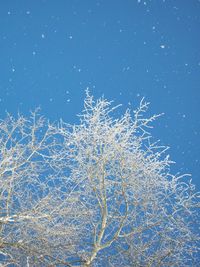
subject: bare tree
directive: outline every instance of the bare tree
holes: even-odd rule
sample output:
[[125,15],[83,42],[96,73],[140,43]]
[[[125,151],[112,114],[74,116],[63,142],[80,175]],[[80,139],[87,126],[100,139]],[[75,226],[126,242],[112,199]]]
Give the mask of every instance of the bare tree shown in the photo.
[[199,193],[195,192],[195,188],[190,177],[169,174],[171,162],[166,154],[167,149],[152,141],[149,131],[151,124],[158,116],[153,116],[147,119],[143,118],[143,113],[148,109],[148,104],[142,100],[139,107],[132,115],[128,109],[121,118],[115,118],[114,112],[117,107],[112,107],[112,103],[102,98],[95,102],[87,91],[83,112],[80,116],[80,125],[70,125],[62,121],[56,125],[51,124],[33,112],[29,121],[21,116],[16,120],[9,116],[0,124],[0,158],[1,207],[0,222],[1,226],[0,247],[2,261],[4,265],[12,262],[17,266],[142,266],[198,266],[199,243],[198,228],[199,219],[197,210]]
[[[31,113],[30,119],[27,119],[20,115],[15,119],[8,114],[6,119],[0,122],[0,258],[1,266],[10,266],[11,263],[15,266],[45,266],[51,264],[63,263],[66,267],[68,263],[63,259],[63,255],[75,255],[75,245],[78,239],[78,233],[80,232],[79,223],[74,223],[80,211],[78,203],[78,195],[71,193],[69,198],[66,197],[70,191],[69,179],[66,180],[68,170],[63,164],[63,160],[62,137],[59,133],[57,126],[51,124],[38,114],[37,110]],[[84,217],[82,210],[81,217]]]

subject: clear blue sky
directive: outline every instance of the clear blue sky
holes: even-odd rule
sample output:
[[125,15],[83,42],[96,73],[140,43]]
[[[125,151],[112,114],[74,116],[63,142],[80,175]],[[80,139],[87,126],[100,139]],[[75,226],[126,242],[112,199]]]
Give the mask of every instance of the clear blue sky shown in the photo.
[[166,113],[154,125],[153,135],[163,143],[170,146],[171,159],[178,163],[173,168],[174,173],[179,171],[191,173],[199,191],[200,189],[200,36],[200,0],[192,0],[85,0],[1,0],[0,5],[0,114],[2,119],[5,115],[5,109],[15,115],[19,111],[26,114],[37,106],[41,106],[43,114],[53,120],[61,117],[71,123],[77,122],[76,114],[80,112],[83,106],[84,91],[88,87],[95,97],[100,97],[103,93],[109,100],[115,100],[116,104],[123,103],[123,108],[132,106],[136,107],[143,96],[151,102],[150,113]]

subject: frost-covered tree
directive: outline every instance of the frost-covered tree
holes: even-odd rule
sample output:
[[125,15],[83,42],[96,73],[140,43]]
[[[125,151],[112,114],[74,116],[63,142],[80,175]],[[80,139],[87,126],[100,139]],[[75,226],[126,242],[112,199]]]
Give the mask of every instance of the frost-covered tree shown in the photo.
[[[0,266],[42,266],[58,264],[62,259],[62,255],[68,256],[69,251],[71,256],[76,253],[73,246],[78,238],[78,224],[73,222],[80,211],[76,196],[72,193],[70,199],[66,199],[66,191],[68,180],[66,180],[66,168],[63,163],[62,137],[57,126],[51,124],[42,117],[38,115],[37,109],[36,112],[32,112],[29,120],[20,114],[16,120],[8,114],[5,120],[0,121]],[[81,210],[81,218],[85,217]]]
[[152,123],[158,116],[144,118],[143,113],[148,109],[148,104],[142,100],[137,110],[132,114],[128,109],[121,118],[116,118],[115,111],[117,107],[112,107],[112,103],[102,98],[96,101],[87,93],[83,112],[79,115],[80,123],[76,125],[71,125],[61,121],[57,124],[52,124],[32,112],[31,119],[25,119],[21,116],[16,120],[9,116],[0,124],[0,155],[1,159],[0,172],[1,193],[0,234],[0,260],[4,266],[13,262],[17,266],[132,266],[136,267],[165,266],[198,266],[199,240],[198,194],[190,178],[184,175],[171,175],[170,170],[171,162],[166,154],[167,148],[153,142],[149,132]]

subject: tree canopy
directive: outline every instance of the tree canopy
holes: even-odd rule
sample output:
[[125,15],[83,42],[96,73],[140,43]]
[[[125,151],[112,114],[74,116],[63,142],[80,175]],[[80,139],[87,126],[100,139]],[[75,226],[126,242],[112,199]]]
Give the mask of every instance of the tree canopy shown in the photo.
[[80,123],[75,125],[69,124],[61,120],[57,123],[51,123],[36,111],[31,113],[29,119],[19,114],[16,119],[9,114],[0,123],[0,259],[1,266],[131,266],[198,266],[199,240],[198,226],[199,222],[199,193],[195,191],[191,178],[186,175],[173,175],[170,171],[171,161],[166,153],[167,148],[154,141],[150,133],[152,122],[159,116],[143,117],[149,105],[143,100],[134,112],[128,110],[118,119],[115,114],[116,107],[102,97],[95,102],[93,98],[87,91],[83,111],[79,116]]

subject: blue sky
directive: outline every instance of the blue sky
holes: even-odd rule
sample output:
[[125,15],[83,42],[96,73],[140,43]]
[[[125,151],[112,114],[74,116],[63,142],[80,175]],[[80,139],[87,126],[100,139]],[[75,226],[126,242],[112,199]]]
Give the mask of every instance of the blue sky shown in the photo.
[[171,146],[169,152],[171,159],[178,163],[172,167],[173,172],[184,172],[191,173],[195,183],[200,191],[200,121],[199,117],[200,101],[200,0],[194,0],[88,0],[8,0],[0,2],[0,114],[1,118],[5,117],[6,110],[15,115],[19,111],[25,114],[30,110],[40,106],[44,115],[52,120],[62,118],[71,123],[77,122],[76,114],[81,112],[86,87],[97,98],[103,95],[117,104],[122,103],[123,107],[119,113],[127,107],[137,107],[142,97],[151,103],[149,114],[160,113],[166,113],[154,125],[152,132],[155,139],[160,139],[162,144]]

